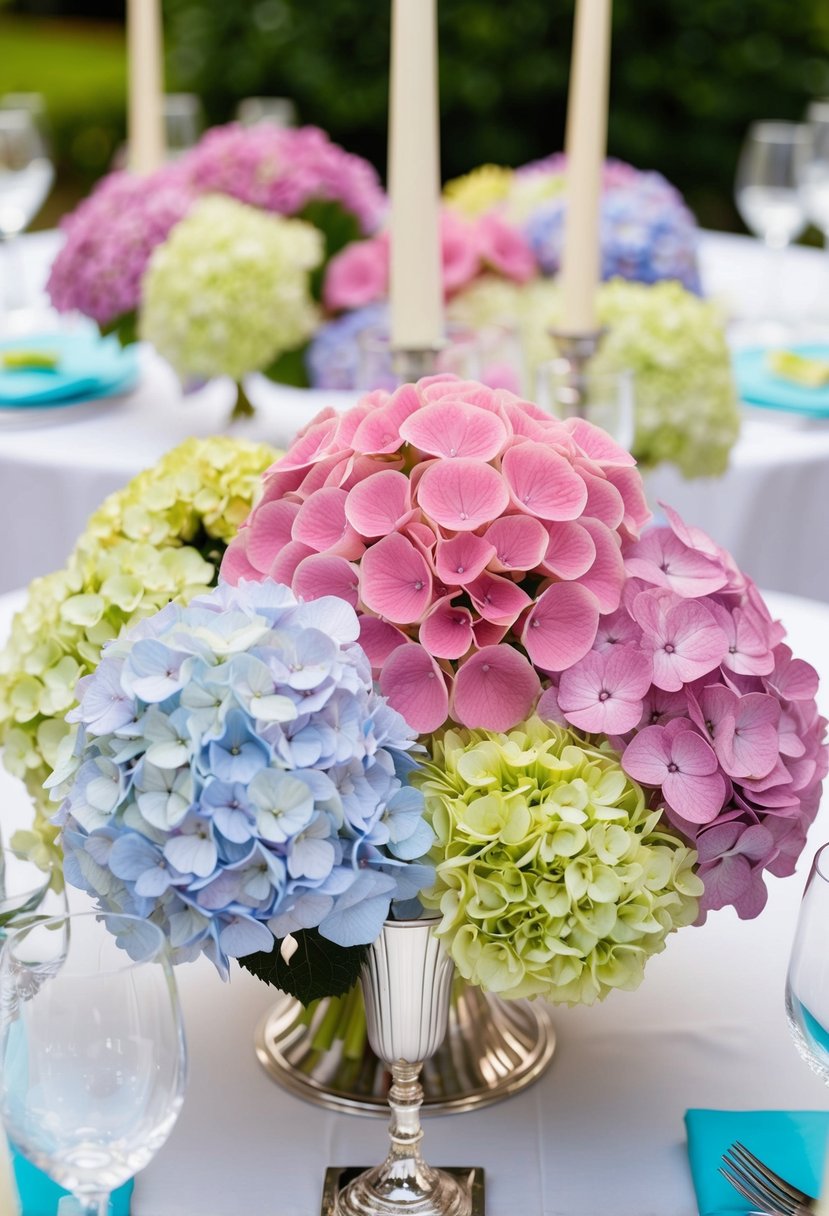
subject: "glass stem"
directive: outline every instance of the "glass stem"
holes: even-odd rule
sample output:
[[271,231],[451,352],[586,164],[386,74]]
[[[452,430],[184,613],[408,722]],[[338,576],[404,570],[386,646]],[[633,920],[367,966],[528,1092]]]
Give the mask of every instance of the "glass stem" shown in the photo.
[[773,241],[766,238],[766,245],[767,272],[766,277],[766,306],[764,310],[765,318],[771,321],[777,321],[783,314],[782,301],[784,257],[787,247],[787,242]]
[[110,1206],[110,1198],[108,1193],[96,1198],[84,1200],[82,1208],[83,1216],[109,1216]]

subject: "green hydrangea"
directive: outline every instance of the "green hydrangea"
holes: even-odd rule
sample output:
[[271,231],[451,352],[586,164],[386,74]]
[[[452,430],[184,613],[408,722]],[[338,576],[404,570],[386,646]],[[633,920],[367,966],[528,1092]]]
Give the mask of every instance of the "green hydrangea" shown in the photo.
[[[672,280],[649,285],[616,279],[600,286],[598,300],[599,320],[609,331],[594,362],[596,371],[627,367],[635,372],[636,430],[633,453],[642,467],[652,467],[666,461],[676,464],[686,477],[719,476],[727,469],[729,453],[739,435],[740,415],[721,311],[716,303],[701,299]],[[561,298],[557,280],[540,278],[522,287],[487,275],[454,298],[448,309],[451,321],[476,328],[506,322],[515,326],[521,338],[528,379],[526,390],[532,396],[538,367],[556,354],[547,331],[562,321]]]
[[697,855],[661,821],[661,812],[649,809],[642,789],[623,772],[617,754],[585,741],[574,733],[534,717],[507,735],[452,729],[430,744],[430,760],[413,779],[425,794],[427,815],[438,839],[430,855],[436,867],[436,885],[421,898],[443,915],[437,929],[463,978],[508,998],[542,996],[554,1002],[591,1004],[615,989],[633,989],[641,982],[647,958],[663,950],[669,932],[695,921],[703,885],[694,871]]
[[207,379],[226,374],[238,382],[247,373],[268,368],[280,355],[298,348],[311,336],[319,316],[311,296],[311,272],[323,258],[323,235],[311,224],[264,212],[219,194],[198,201],[153,254],[143,281],[143,304],[140,325],[141,334],[167,359],[181,377]]
[[4,767],[24,780],[35,805],[36,821],[32,832],[18,834],[14,842],[40,863],[47,860],[57,831],[47,821],[54,810],[42,786],[55,764],[59,743],[69,731],[63,716],[75,704],[74,691],[77,679],[95,669],[103,646],[134,621],[152,614],[172,600],[186,602],[215,582],[222,554],[259,493],[261,473],[279,454],[266,445],[220,437],[186,441],[105,501],[89,522],[64,568],[32,582],[25,605],[13,620],[10,637],[0,656],[0,740]]

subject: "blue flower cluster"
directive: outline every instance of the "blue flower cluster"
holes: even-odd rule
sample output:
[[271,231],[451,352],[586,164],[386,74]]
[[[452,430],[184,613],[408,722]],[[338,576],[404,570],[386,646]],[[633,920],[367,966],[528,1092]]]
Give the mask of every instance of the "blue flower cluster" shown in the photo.
[[[678,280],[685,288],[698,294],[701,290],[696,258],[696,223],[680,196],[661,174],[654,172],[635,173],[629,182],[605,189],[601,203],[602,279],[619,278],[647,283],[670,279]],[[539,205],[526,223],[525,234],[545,275],[558,274],[563,250],[565,195],[560,194]]]
[[394,900],[411,900],[434,878],[431,867],[418,861],[430,848],[434,835],[423,817],[423,796],[406,782],[417,746],[410,727],[373,689],[369,662],[357,642],[360,624],[352,607],[334,596],[300,604],[284,585],[243,582],[237,587],[222,586],[182,607],[173,603],[108,646],[96,671],[78,683],[79,704],[69,717],[80,724],[72,751],[50,780],[56,794],[66,795],[56,818],[62,829],[66,880],[95,896],[104,910],[149,917],[167,932],[177,962],[206,953],[224,975],[230,958],[273,949],[275,939],[311,927],[339,946],[354,946],[375,940]]

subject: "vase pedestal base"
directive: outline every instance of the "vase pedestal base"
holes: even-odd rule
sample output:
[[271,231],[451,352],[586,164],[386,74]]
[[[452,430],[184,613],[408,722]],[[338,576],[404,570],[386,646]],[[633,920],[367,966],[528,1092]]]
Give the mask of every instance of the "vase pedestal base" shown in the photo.
[[[549,1007],[541,1002],[503,1001],[476,988],[464,988],[453,1002],[447,1036],[435,1055],[424,1064],[421,1080],[425,1093],[424,1112],[465,1111],[494,1103],[521,1090],[539,1078],[551,1063],[555,1047],[555,1034]],[[270,1076],[289,1091],[326,1108],[366,1115],[388,1117],[389,1072],[366,1044],[358,1059],[346,1057],[341,1040],[336,1040],[327,1051],[314,1046],[314,1036],[325,1014],[326,1001],[322,1001],[309,1025],[303,1018],[302,1006],[284,993],[256,1029],[255,1046],[258,1059]]]
[[[471,1216],[485,1216],[485,1197],[484,1170],[480,1167],[450,1167],[442,1166],[440,1170],[450,1175],[469,1192],[471,1203]],[[363,1172],[366,1167],[330,1167],[326,1170],[321,1211],[321,1216],[337,1216],[337,1197],[340,1191]]]

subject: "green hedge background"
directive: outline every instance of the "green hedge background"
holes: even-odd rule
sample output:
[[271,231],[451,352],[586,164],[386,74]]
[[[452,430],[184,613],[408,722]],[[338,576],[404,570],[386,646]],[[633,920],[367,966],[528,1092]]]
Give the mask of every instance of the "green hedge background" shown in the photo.
[[[734,169],[744,129],[755,118],[800,118],[812,97],[829,94],[829,3],[825,0],[616,0],[614,7],[609,151],[640,166],[658,168],[680,187],[705,226],[740,229],[731,197]],[[386,0],[164,0],[168,90],[198,92],[211,122],[227,121],[241,97],[256,95],[288,96],[296,102],[300,121],[318,123],[349,148],[367,156],[384,171],[389,30]],[[515,164],[562,147],[573,0],[438,0],[441,56],[441,110],[444,176],[451,177],[486,161]],[[58,205],[68,204],[105,168],[124,133],[123,3],[61,0],[0,0],[0,90],[33,89],[47,93],[62,174]],[[89,21],[92,15],[108,17],[110,23]]]

